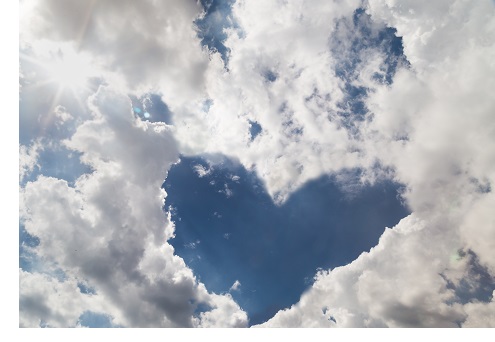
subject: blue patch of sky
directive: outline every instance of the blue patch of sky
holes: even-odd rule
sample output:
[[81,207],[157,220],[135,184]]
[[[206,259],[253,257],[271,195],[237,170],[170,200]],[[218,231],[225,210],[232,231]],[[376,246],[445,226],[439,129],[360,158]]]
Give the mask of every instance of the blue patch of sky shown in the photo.
[[455,299],[452,300],[452,303],[459,303],[464,304],[477,301],[484,302],[489,302],[492,300],[493,292],[495,289],[495,278],[491,276],[487,268],[480,264],[478,256],[473,251],[469,250],[465,251],[461,250],[458,252],[457,259],[460,260],[464,258],[468,258],[468,264],[466,276],[460,280],[457,284],[455,284],[442,274],[442,276],[447,283],[447,288],[454,290],[455,295]]
[[28,233],[25,229],[23,225],[20,225],[19,230],[19,268],[26,272],[35,273],[41,273],[46,274],[60,281],[65,281],[67,277],[64,271],[53,264],[46,263],[41,259],[39,258],[34,249],[38,246],[40,242],[38,238]]
[[208,98],[209,99],[206,99],[203,103],[203,104],[202,108],[205,113],[208,113],[211,107],[214,103],[214,101],[213,100]]
[[337,323],[336,319],[330,314],[329,313],[329,309],[328,307],[324,307],[322,310],[323,315],[328,316],[329,316],[328,319],[330,321],[334,321],[332,322]]
[[337,60],[335,73],[344,83],[343,89],[345,97],[339,105],[340,109],[339,114],[345,127],[353,132],[355,121],[362,121],[367,111],[365,100],[369,89],[354,83],[359,73],[359,66],[366,61],[367,53],[374,50],[386,56],[380,73],[375,73],[374,79],[380,83],[390,85],[398,68],[409,64],[403,52],[402,38],[396,35],[396,29],[388,27],[378,27],[364,9],[359,8],[354,13],[352,18],[343,18],[337,22],[334,37],[330,42],[330,49]]
[[225,66],[228,66],[228,59],[229,49],[222,43],[227,39],[227,35],[223,29],[230,28],[239,29],[232,17],[232,5],[236,0],[201,0],[200,2],[203,7],[205,13],[204,16],[196,20],[195,24],[197,28],[197,35],[201,40],[201,44],[206,47],[212,52],[218,52],[221,56]]
[[470,182],[475,188],[477,193],[489,193],[492,191],[491,184],[488,180],[480,181],[480,180],[476,178],[472,178],[471,177]]
[[79,281],[77,285],[81,293],[86,294],[92,295],[97,293],[96,292],[95,289],[88,285],[80,282]]
[[172,124],[172,113],[166,104],[162,100],[161,96],[157,94],[150,93],[139,97],[139,98],[133,95],[128,95],[132,103],[132,107],[134,114],[144,120],[152,122],[163,122],[167,124]]
[[304,128],[292,119],[288,119],[288,120],[283,122],[283,125],[285,129],[286,134],[288,134],[291,138],[291,139],[295,141],[299,141],[299,139],[302,135],[304,130]]
[[251,141],[253,141],[262,131],[262,127],[258,122],[249,120],[250,127],[249,131],[250,130]]
[[[182,157],[180,163],[172,167],[163,186],[167,192],[166,207],[172,206],[172,218],[176,225],[176,237],[170,241],[176,251],[194,271],[208,289],[217,293],[226,293],[237,279],[241,284],[239,289],[230,291],[232,295],[250,317],[250,324],[260,323],[271,317],[279,310],[297,302],[304,290],[309,287],[318,268],[328,269],[351,262],[361,253],[376,245],[385,227],[391,227],[410,213],[398,199],[399,185],[389,182],[382,182],[363,189],[351,196],[344,192],[334,177],[326,176],[310,182],[297,191],[281,206],[276,206],[266,192],[262,182],[254,173],[233,162],[226,161],[221,165],[210,165],[205,159],[198,157]],[[200,178],[194,168],[199,165],[212,171]],[[348,179],[358,180],[359,170],[349,171]],[[226,188],[230,189],[230,195],[225,192]]]
[[303,133],[304,128],[294,117],[294,112],[288,107],[286,103],[283,103],[279,110],[282,115],[283,119],[282,126],[283,124],[285,134],[295,141],[299,141],[299,140]]
[[39,261],[32,249],[38,246],[40,242],[39,238],[28,233],[21,223],[19,226],[19,267],[25,271],[30,272],[38,268]]
[[92,328],[112,328],[117,327],[112,324],[112,320],[110,316],[105,314],[98,313],[90,311],[85,311],[79,318],[78,323],[82,326]]
[[197,303],[193,300],[191,300],[190,303],[191,304],[195,306],[195,311],[194,309],[193,316],[195,317],[199,317],[201,313],[204,313],[212,310],[213,308],[207,304],[202,302],[197,302]]
[[[62,269],[55,267],[51,267],[42,261],[36,254],[34,250],[40,243],[40,239],[39,238],[28,233],[25,228],[21,223],[19,226],[19,267],[24,271],[33,273],[35,272],[47,274],[61,281],[68,279],[65,273]],[[95,289],[88,285],[80,282],[77,285],[81,293],[91,295],[96,293]]]
[[274,72],[270,70],[267,70],[264,74],[265,79],[270,82],[275,82],[277,78],[277,74]]
[[93,171],[91,167],[80,162],[81,153],[67,149],[63,146],[54,147],[40,150],[38,160],[39,168],[35,168],[31,174],[27,175],[23,183],[35,180],[40,175],[66,180],[70,186],[74,186],[75,181],[82,175]]
[[[20,92],[19,113],[19,143],[23,145],[30,145],[31,141],[35,140],[38,138],[44,138],[50,140],[62,140],[70,137],[75,131],[77,127],[73,123],[64,125],[63,129],[55,123],[58,120],[54,113],[55,107],[53,103],[55,95],[50,92],[46,92],[43,90],[36,91],[31,89]],[[75,104],[71,101],[60,99],[59,104],[68,109],[67,111],[74,117],[82,118],[90,116],[86,113],[84,113],[78,109],[73,109]]]

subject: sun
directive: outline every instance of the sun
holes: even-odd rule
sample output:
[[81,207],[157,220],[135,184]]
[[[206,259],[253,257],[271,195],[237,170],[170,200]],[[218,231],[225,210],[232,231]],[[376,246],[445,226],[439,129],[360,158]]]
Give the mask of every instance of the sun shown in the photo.
[[56,84],[63,89],[69,89],[73,91],[77,91],[86,88],[88,80],[94,74],[89,61],[84,55],[75,53],[71,51],[66,51],[65,53],[57,55],[54,59],[46,62],[44,66],[47,75],[48,81]]
[[36,66],[37,79],[36,83],[41,86],[44,85],[55,85],[60,93],[68,89],[75,95],[81,91],[88,90],[88,80],[94,77],[98,77],[99,73],[91,59],[88,55],[76,51],[70,47],[61,45],[56,47],[49,45],[44,53],[36,57],[21,53],[21,60]]
[[36,91],[43,95],[43,101],[48,104],[45,113],[38,113],[38,120],[42,126],[47,126],[56,119],[55,112],[58,105],[67,106],[75,106],[76,110],[87,111],[87,98],[96,91],[96,88],[104,75],[93,58],[82,51],[77,51],[74,47],[67,44],[52,44],[46,42],[36,47],[37,53],[33,54],[31,49],[27,48],[20,52],[20,76],[23,80],[20,88],[26,95]]
[[49,76],[49,80],[55,83],[63,88],[70,88],[74,90],[85,87],[88,78],[86,73],[81,69],[80,65],[76,60],[70,59],[61,59],[63,60],[48,63],[46,66],[46,70]]

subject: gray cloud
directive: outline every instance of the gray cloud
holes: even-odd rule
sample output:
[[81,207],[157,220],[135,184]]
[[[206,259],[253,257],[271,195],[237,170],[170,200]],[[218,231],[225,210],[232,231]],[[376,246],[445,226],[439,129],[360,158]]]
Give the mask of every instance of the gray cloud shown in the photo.
[[[83,301],[94,297],[105,304],[103,312],[109,314],[117,325],[149,327],[170,326],[184,327],[203,324],[194,314],[197,304],[206,302],[217,311],[226,304],[221,296],[212,296],[196,280],[181,258],[173,255],[173,249],[166,241],[174,234],[174,227],[162,210],[166,194],[160,187],[169,167],[178,160],[178,153],[169,127],[161,123],[144,122],[133,117],[129,99],[101,88],[91,101],[95,119],[83,123],[66,143],[69,148],[82,153],[81,160],[94,169],[93,173],[81,176],[72,188],[63,180],[41,176],[34,182],[28,182],[21,192],[21,218],[28,232],[39,238],[41,244],[33,249],[39,258],[53,263],[71,279],[84,279],[96,292],[95,296],[82,294],[73,285],[72,290]],[[87,310],[96,311],[91,306],[74,304],[70,316],[63,313],[57,318],[51,310],[43,310],[43,300],[38,307],[31,305],[36,301],[29,293],[30,285],[21,286],[21,320],[36,325],[33,316],[50,325],[59,326],[75,325],[80,314]],[[247,317],[235,303],[230,303],[230,311],[238,316],[237,326],[247,324]],[[38,277],[48,283],[46,287],[55,280],[33,274],[26,277]],[[50,307],[59,305],[56,297],[50,297]],[[218,319],[208,318],[209,324],[215,325]],[[59,286],[66,286],[63,280]]]

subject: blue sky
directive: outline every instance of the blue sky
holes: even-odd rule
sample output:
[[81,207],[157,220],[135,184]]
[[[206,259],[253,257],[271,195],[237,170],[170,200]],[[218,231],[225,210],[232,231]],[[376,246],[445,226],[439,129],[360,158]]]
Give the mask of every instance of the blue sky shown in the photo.
[[[279,310],[296,303],[301,293],[309,287],[318,268],[326,269],[344,265],[352,261],[363,251],[367,251],[376,244],[385,227],[392,227],[402,218],[408,215],[407,209],[402,206],[398,197],[400,188],[395,184],[384,182],[364,189],[359,185],[353,191],[340,189],[337,181],[327,176],[310,182],[296,192],[281,206],[276,206],[264,189],[262,182],[255,175],[234,162],[226,160],[207,175],[200,177],[195,170],[199,166],[209,171],[210,166],[204,159],[183,157],[179,164],[171,169],[163,187],[168,193],[167,204],[172,207],[172,218],[176,225],[176,236],[171,242],[177,252],[209,288],[218,293],[228,292],[237,279],[241,284],[239,289],[230,291],[232,295],[249,314],[251,324],[259,324],[271,317]],[[357,171],[349,171],[349,183],[358,182]]]
[[37,1],[23,0],[19,7],[19,327],[492,327],[495,320],[494,196],[494,101],[489,91],[495,84],[494,2],[438,0],[434,5],[405,0],[393,4],[387,1],[246,1],[232,0],[119,2]]

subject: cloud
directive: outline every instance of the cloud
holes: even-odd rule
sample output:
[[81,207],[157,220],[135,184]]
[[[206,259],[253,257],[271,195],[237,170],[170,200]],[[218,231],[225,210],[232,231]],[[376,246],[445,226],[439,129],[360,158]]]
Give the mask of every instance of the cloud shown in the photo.
[[212,294],[210,298],[212,302],[214,302],[216,307],[213,310],[200,313],[198,327],[206,328],[217,327],[246,327],[247,314],[243,311],[239,310],[239,307],[232,298],[230,294],[220,295]]
[[495,276],[495,268],[494,253],[495,247],[493,227],[495,227],[495,222],[493,216],[491,213],[491,209],[495,203],[495,194],[491,192],[482,196],[469,207],[467,209],[463,219],[461,219],[460,232],[463,240],[470,249],[475,250],[481,261],[488,268],[490,275]]
[[199,177],[201,178],[208,175],[212,172],[212,169],[210,168],[206,168],[202,165],[198,164],[193,167],[196,172],[198,176]]
[[188,243],[184,245],[187,248],[194,249],[196,248],[198,244],[200,244],[201,241],[200,240],[196,240],[196,241]]
[[[495,167],[493,137],[495,126],[490,118],[495,109],[495,103],[488,90],[494,86],[495,66],[492,61],[495,43],[492,33],[495,26],[493,2],[483,1],[475,3],[440,1],[431,7],[424,2],[403,2],[399,4],[376,1],[368,3],[367,10],[373,20],[382,21],[388,26],[397,28],[397,34],[403,37],[404,51],[411,67],[398,70],[391,85],[376,86],[366,99],[366,105],[369,109],[368,118],[360,128],[362,143],[367,158],[378,160],[381,164],[392,169],[394,179],[407,187],[403,197],[414,213],[382,236],[378,245],[349,265],[320,273],[312,287],[296,305],[275,315],[265,326],[481,326],[489,325],[480,316],[480,312],[489,312],[493,302],[476,298],[474,291],[467,299],[458,297],[465,283],[474,289],[486,286],[493,289],[494,223],[487,210],[495,205],[492,189]],[[475,255],[489,276],[472,275],[467,257],[452,262],[452,255],[468,250]]]
[[59,120],[54,123],[59,127],[63,125],[68,121],[73,120],[72,114],[68,113],[67,109],[60,105],[55,108],[54,113],[55,117]]
[[[495,148],[493,143],[495,103],[490,89],[495,89],[495,8],[492,1],[371,1],[290,1],[236,1],[231,8],[228,28],[221,33],[225,49],[218,53],[202,48],[192,22],[205,16],[198,2],[170,0],[165,3],[122,1],[97,1],[87,2],[53,0],[41,2],[23,1],[21,8],[21,40],[37,53],[64,41],[89,54],[94,62],[105,70],[105,81],[126,91],[159,93],[170,112],[173,128],[162,123],[143,122],[132,115],[129,100],[103,88],[91,99],[93,118],[78,122],[76,133],[58,132],[66,147],[81,154],[81,162],[93,168],[71,186],[63,180],[42,176],[21,188],[21,218],[28,232],[41,240],[35,250],[39,258],[56,264],[68,276],[63,282],[37,273],[21,272],[21,325],[74,326],[81,315],[64,311],[66,305],[110,314],[114,323],[126,326],[245,326],[248,318],[229,295],[210,294],[166,241],[174,235],[174,226],[162,211],[166,194],[160,187],[170,166],[182,155],[225,154],[258,173],[275,202],[281,204],[306,181],[346,169],[361,168],[364,184],[384,176],[404,185],[403,199],[413,213],[392,229],[386,230],[377,246],[349,265],[318,273],[314,284],[295,305],[276,314],[265,326],[488,326],[494,299],[460,298],[463,283],[481,289],[479,274],[472,272],[474,259],[490,280],[495,276],[494,220]],[[23,134],[55,131],[69,122],[71,110],[40,103],[40,95],[32,106],[44,105],[48,114],[38,129],[27,123]],[[20,150],[20,180],[36,168],[38,154],[44,147],[33,141],[23,141]],[[84,280],[97,290],[91,301],[73,284]],[[44,296],[54,303],[50,310],[44,300],[30,300]],[[55,289],[75,296],[53,297]],[[210,172],[202,166],[196,170],[200,178]],[[32,285],[34,279],[41,284],[38,292]],[[59,125],[44,125],[56,119]]]
[[139,2],[114,0],[108,1],[95,0],[82,3],[76,0],[65,1],[53,0],[38,2],[25,0],[21,5],[21,42],[39,48],[49,42],[66,42],[74,46],[77,51],[83,51],[90,54],[95,64],[105,68],[108,80],[113,79],[113,87],[120,86],[122,90],[134,90],[138,92],[145,92],[152,88],[162,92],[172,105],[195,97],[197,92],[202,91],[203,82],[203,72],[208,61],[208,54],[203,52],[192,23],[202,12],[201,6],[195,1],[168,0],[164,2],[144,1]]
[[39,141],[35,141],[29,147],[24,145],[19,145],[19,181],[21,182],[36,168],[34,167],[39,167],[38,159],[39,151],[43,149],[43,145]]
[[[232,17],[236,28],[229,29],[224,44],[230,53],[226,67],[219,54],[212,54],[205,76],[206,92],[205,99],[209,105],[178,109],[174,123],[181,151],[186,154],[221,153],[239,160],[246,168],[255,170],[264,181],[271,196],[279,203],[283,203],[290,194],[306,182],[323,174],[336,172],[344,168],[367,167],[374,161],[366,157],[361,141],[355,138],[359,119],[350,127],[346,117],[353,117],[349,88],[356,89],[372,85],[372,80],[378,73],[387,77],[393,76],[393,71],[385,72],[383,68],[393,64],[394,71],[400,63],[396,60],[387,60],[386,45],[379,37],[396,38],[383,22],[374,22],[364,13],[355,18],[355,13],[360,1],[342,3],[328,2],[315,4],[238,1],[232,7]],[[359,61],[350,66],[345,65],[357,48],[361,55],[352,57]],[[253,139],[253,122],[257,128]],[[354,41],[353,45],[344,43],[349,41]]]
[[[378,90],[369,100],[374,117],[369,126],[368,133],[376,136],[373,141],[375,153],[383,163],[392,165],[396,171],[396,178],[410,188],[405,195],[409,204],[414,211],[430,219],[440,215],[461,223],[475,212],[483,213],[483,207],[493,202],[493,196],[488,190],[494,179],[493,167],[495,160],[492,156],[494,145],[490,141],[495,127],[490,117],[495,108],[495,103],[486,91],[495,84],[495,77],[492,77],[495,66],[490,61],[494,53],[495,38],[489,39],[486,33],[493,31],[494,19],[486,21],[472,20],[473,15],[484,17],[486,13],[495,13],[493,2],[483,1],[469,8],[462,2],[439,2],[434,9],[425,12],[417,19],[418,3],[412,3],[399,9],[395,7],[389,9],[379,1],[370,5],[372,16],[387,18],[389,24],[397,27],[399,34],[404,34],[404,47],[407,57],[411,61],[412,69],[398,74],[391,87]],[[488,233],[491,224],[489,219],[477,224],[470,222],[463,229],[471,238]],[[485,264],[491,264],[490,258],[480,256]],[[416,19],[415,30],[411,26],[411,16]],[[428,32],[427,39],[417,33],[423,31]],[[460,38],[454,41],[447,38],[454,34]],[[406,132],[406,140],[396,138]],[[436,40],[446,41],[440,48]],[[459,224],[454,222],[455,231],[459,231]],[[431,27],[433,22],[439,23],[438,28]],[[382,153],[386,147],[389,153]]]
[[238,291],[241,285],[240,281],[238,280],[236,280],[230,288],[229,291]]
[[[353,27],[339,29],[337,23],[344,18],[351,18],[360,1],[342,3],[308,4],[301,2],[280,5],[273,2],[235,2],[228,13],[231,26],[222,33],[223,44],[229,52],[228,65],[224,64],[221,54],[204,50],[195,34],[193,21],[205,15],[199,5],[171,0],[160,6],[151,2],[144,2],[138,6],[128,1],[96,1],[86,4],[53,0],[40,4],[26,3],[21,22],[22,32],[21,38],[37,49],[51,41],[69,42],[93,57],[94,64],[106,69],[105,80],[115,85],[120,83],[117,76],[124,77],[128,88],[140,92],[155,91],[162,94],[166,104],[173,113],[172,119],[181,152],[185,154],[222,153],[240,160],[248,168],[254,168],[265,181],[270,194],[280,203],[287,199],[288,195],[307,181],[322,174],[359,166],[361,152],[342,125],[340,103],[346,101],[345,86],[335,70],[340,55],[329,52],[329,39],[337,30],[340,35],[352,34]],[[370,48],[364,57],[376,59],[375,68],[379,72],[380,62],[377,52]],[[254,140],[251,131],[254,122],[261,128]],[[374,30],[385,29],[384,25],[375,25]],[[130,18],[129,26],[121,18]],[[53,20],[60,17],[65,20]]]
[[495,303],[493,299],[495,296],[495,292],[492,296],[492,301],[488,303],[477,302],[469,303],[465,305],[465,309],[468,314],[468,318],[463,325],[464,327],[485,328],[489,327],[492,328],[494,327],[495,311]]
[[220,190],[217,192],[222,193],[228,198],[232,197],[234,194],[233,190],[229,188],[227,184],[225,182],[223,190]]
[[[41,306],[34,307],[29,283],[21,289],[21,303],[27,303],[21,307],[21,323],[36,327],[40,321],[53,326],[75,326],[79,316],[88,310],[110,315],[116,325],[139,327],[184,327],[205,324],[214,325],[218,322],[222,324],[247,325],[247,316],[231,298],[208,293],[204,286],[198,283],[192,272],[166,241],[174,235],[174,225],[162,210],[166,194],[160,187],[171,165],[178,161],[178,152],[169,127],[162,123],[143,122],[132,115],[130,99],[102,87],[90,100],[94,118],[80,125],[75,133],[65,144],[68,148],[81,153],[81,161],[92,168],[94,172],[80,176],[72,187],[64,180],[42,176],[22,188],[20,196],[21,220],[28,233],[39,238],[39,245],[33,248],[37,257],[58,267],[70,280],[59,281],[35,272],[31,274],[21,273],[26,279],[39,278],[40,286],[50,292],[52,288],[63,287],[68,294],[74,292],[74,302],[70,315],[63,311],[55,314]],[[100,312],[88,303],[87,295],[82,295],[72,279],[80,279],[93,288],[103,307],[112,309]],[[213,312],[205,312],[198,319],[193,312],[200,303],[207,303]],[[56,308],[64,305],[60,298],[50,295],[50,305]],[[222,320],[221,314],[228,311],[229,319]],[[204,323],[201,317],[205,317],[208,323]]]
[[19,317],[19,327],[37,327],[41,326],[56,327],[75,327],[81,313],[85,310],[111,310],[110,306],[106,308],[100,296],[86,295],[81,293],[74,278],[61,281],[57,279],[43,274],[35,273],[31,273],[20,270],[19,287],[20,292],[19,305],[20,314]]

